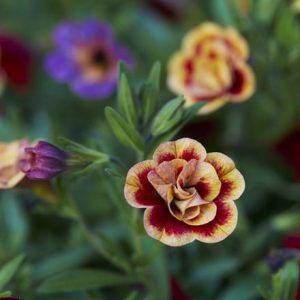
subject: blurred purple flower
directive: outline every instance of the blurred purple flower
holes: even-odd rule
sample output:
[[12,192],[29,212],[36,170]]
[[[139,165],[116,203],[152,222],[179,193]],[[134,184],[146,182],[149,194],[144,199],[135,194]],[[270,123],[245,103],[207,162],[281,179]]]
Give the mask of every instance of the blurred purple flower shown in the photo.
[[48,180],[56,176],[66,170],[68,166],[67,163],[67,159],[69,158],[69,154],[55,146],[47,142],[43,141],[39,141],[35,147],[29,147],[25,148],[25,158],[20,161],[20,169],[26,174],[29,179],[34,180]]
[[108,24],[95,20],[87,20],[80,23],[70,22],[65,22],[57,26],[54,32],[54,41],[56,49],[47,56],[45,62],[45,66],[49,74],[55,79],[60,82],[68,82],[75,93],[85,98],[94,99],[106,97],[112,94],[116,90],[117,76],[117,64],[119,60],[123,60],[131,68],[133,64],[133,60],[128,50],[114,40],[113,33]]

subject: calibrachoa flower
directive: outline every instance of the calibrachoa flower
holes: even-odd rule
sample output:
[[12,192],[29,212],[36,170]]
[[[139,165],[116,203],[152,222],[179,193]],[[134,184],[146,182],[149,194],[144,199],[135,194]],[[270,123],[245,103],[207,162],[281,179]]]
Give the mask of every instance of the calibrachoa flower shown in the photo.
[[235,28],[224,28],[212,23],[204,23],[189,32],[183,40],[182,49],[173,56],[169,63],[168,74],[168,84],[171,90],[178,94],[184,94],[188,105],[201,101],[208,101],[208,104],[203,107],[199,112],[203,114],[211,112],[222,106],[227,102],[240,102],[246,100],[253,94],[255,86],[255,81],[253,73],[247,62],[249,55],[249,51],[247,43]]
[[68,166],[67,164],[67,160],[69,157],[68,153],[49,143],[44,141],[40,141],[33,147],[25,147],[25,156],[20,162],[20,168],[26,175],[29,179],[34,180],[48,180],[56,176],[66,170]]
[[0,36],[0,85],[6,81],[11,84],[15,87],[21,89],[26,88],[30,81],[31,74],[31,67],[32,57],[31,53],[23,43],[6,34],[1,33]]
[[59,82],[68,82],[75,93],[83,97],[92,99],[106,97],[112,94],[116,90],[117,74],[117,63],[120,59],[124,61],[130,66],[132,66],[132,59],[127,49],[117,43],[114,39],[111,28],[105,23],[95,20],[87,20],[80,23],[66,22],[59,25],[54,32],[54,42],[57,49],[48,55],[45,62],[46,68],[50,75]]
[[19,169],[19,163],[24,155],[24,148],[29,145],[28,140],[17,140],[12,142],[6,143],[0,143],[0,189],[6,189],[11,188],[17,185],[26,175]]
[[195,140],[187,138],[183,138],[178,140],[161,144],[154,153],[153,160],[147,160],[134,165],[127,174],[124,193],[126,199],[131,206],[139,208],[146,208],[144,215],[144,223],[145,229],[150,236],[170,246],[180,246],[196,240],[208,243],[214,243],[222,240],[232,233],[237,223],[237,209],[233,200],[238,199],[244,191],[245,185],[243,177],[235,167],[234,162],[224,154],[215,152],[207,154],[205,148]]

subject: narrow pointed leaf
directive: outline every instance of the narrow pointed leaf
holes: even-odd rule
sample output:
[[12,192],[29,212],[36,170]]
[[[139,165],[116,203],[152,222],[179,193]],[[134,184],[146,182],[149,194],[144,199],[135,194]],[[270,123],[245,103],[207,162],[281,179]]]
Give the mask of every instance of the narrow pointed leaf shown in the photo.
[[137,114],[136,105],[134,102],[133,96],[126,75],[123,73],[121,73],[119,78],[118,87],[118,103],[121,110],[124,114],[127,120],[132,126],[136,128],[137,124]]
[[144,142],[137,131],[131,126],[128,123],[120,114],[110,107],[106,107],[105,112],[106,118],[113,131],[115,135],[121,143],[137,151],[142,152],[144,148]]
[[0,270],[0,289],[2,289],[11,279],[17,271],[24,259],[24,255],[22,254],[18,256],[4,265]]
[[160,88],[160,80],[161,70],[161,66],[160,62],[155,62],[150,72],[149,76],[147,80],[147,83],[151,84],[158,92]]

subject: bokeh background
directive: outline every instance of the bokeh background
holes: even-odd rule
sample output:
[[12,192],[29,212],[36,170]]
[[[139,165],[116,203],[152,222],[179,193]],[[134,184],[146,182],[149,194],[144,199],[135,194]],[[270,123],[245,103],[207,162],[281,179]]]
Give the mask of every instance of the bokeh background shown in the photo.
[[[135,61],[133,73],[136,88],[146,76],[155,61],[162,62],[161,100],[166,101],[175,96],[166,87],[167,62],[172,54],[180,48],[181,41],[186,32],[206,20],[237,28],[248,41],[251,53],[249,62],[255,73],[257,85],[255,95],[242,104],[230,104],[207,116],[197,117],[180,132],[179,136],[192,137],[203,143],[208,151],[219,151],[227,154],[234,159],[246,179],[246,191],[238,202],[239,218],[237,229],[228,239],[218,244],[204,244],[195,242],[179,249],[166,247],[148,266],[154,276],[159,294],[158,299],[248,300],[261,299],[257,286],[270,286],[270,271],[267,258],[272,250],[287,247],[300,248],[300,242],[297,235],[300,231],[300,119],[300,9],[297,1],[261,0],[212,0],[208,1],[176,0],[100,0],[42,0],[0,0],[0,68],[10,68],[22,78],[18,82],[9,81],[0,99],[0,140],[7,141],[27,137],[33,140],[42,138],[58,144],[60,135],[84,144],[99,148],[122,158],[129,165],[134,162],[133,152],[120,147],[104,119],[104,106],[115,106],[116,96],[97,101],[87,101],[72,93],[67,85],[56,83],[46,72],[44,66],[45,55],[53,48],[52,33],[58,23],[67,20],[81,20],[93,18],[105,21],[111,25],[117,39],[130,49]],[[41,196],[25,188],[18,188],[12,191],[0,191],[0,266],[20,253],[26,253],[26,259],[7,287],[22,299],[147,299],[141,293],[135,298],[128,298],[133,287],[121,286],[86,292],[47,294],[39,293],[38,288],[46,279],[63,271],[81,267],[102,268],[113,268],[97,254],[94,248],[87,242],[77,224],[69,216],[60,198],[52,195]],[[96,232],[118,243],[129,254],[130,231],[117,212],[114,200],[123,198],[103,169],[99,168],[74,182],[72,194],[89,225]],[[27,49],[25,53],[12,47],[4,53],[3,36],[16,40]],[[147,247],[157,247],[156,243],[144,236]],[[21,70],[20,63],[25,63],[25,73],[20,75]]]

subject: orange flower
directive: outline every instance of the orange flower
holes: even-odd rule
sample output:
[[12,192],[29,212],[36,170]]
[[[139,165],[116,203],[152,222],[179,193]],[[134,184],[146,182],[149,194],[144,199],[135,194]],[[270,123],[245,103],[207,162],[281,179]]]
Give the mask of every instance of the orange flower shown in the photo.
[[144,215],[144,223],[145,229],[150,236],[170,246],[180,246],[196,240],[208,243],[214,243],[222,240],[232,233],[237,223],[237,208],[233,201],[239,198],[243,192],[245,187],[243,176],[235,167],[234,162],[224,154],[215,152],[207,154],[205,148],[195,140],[187,138],[183,138],[176,141],[163,143],[158,147],[153,156],[153,160],[147,160],[134,165],[129,171],[127,175],[124,192],[126,200],[131,206],[139,208],[146,208]]
[[243,37],[233,28],[228,28],[224,29],[217,25],[212,23],[205,23],[190,31],[184,38],[181,51],[177,52],[170,60],[168,70],[168,85],[173,92],[184,95],[188,105],[201,101],[208,101],[208,104],[203,107],[200,111],[201,114],[210,113],[223,105],[227,102],[240,102],[246,100],[253,94],[255,87],[255,81],[253,73],[246,61],[249,56],[249,51],[247,43]]
[[29,145],[28,140],[17,140],[12,142],[6,143],[0,143],[0,154],[1,158],[0,163],[0,189],[6,189],[11,188],[15,186],[25,177],[25,173],[22,172],[19,168],[19,160],[23,157],[24,153],[24,148]]

